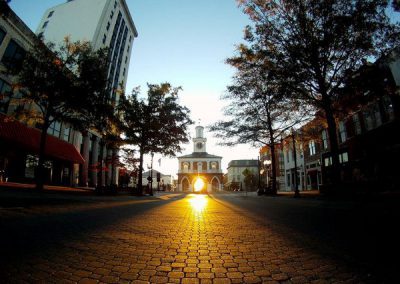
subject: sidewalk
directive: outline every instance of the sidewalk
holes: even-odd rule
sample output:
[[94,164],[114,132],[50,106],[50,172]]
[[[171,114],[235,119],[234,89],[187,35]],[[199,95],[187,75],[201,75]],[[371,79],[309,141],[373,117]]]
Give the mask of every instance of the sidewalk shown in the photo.
[[[57,186],[45,185],[43,191],[48,192],[69,193],[74,193],[79,194],[90,195],[95,194],[94,189],[95,188],[83,188],[79,187],[75,188],[71,187]],[[0,190],[3,189],[15,189],[30,190],[34,190],[35,188],[35,184],[14,183],[12,182],[3,182],[1,183],[0,184]]]

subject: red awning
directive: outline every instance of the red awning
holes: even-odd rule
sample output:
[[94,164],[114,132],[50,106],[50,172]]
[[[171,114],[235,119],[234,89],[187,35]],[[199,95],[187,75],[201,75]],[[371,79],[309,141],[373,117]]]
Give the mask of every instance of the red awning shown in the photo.
[[[38,154],[39,153],[40,139],[41,132],[37,129],[28,127],[20,122],[2,114],[0,114],[0,139],[28,151]],[[49,157],[81,164],[85,162],[83,158],[73,145],[67,142],[50,135],[47,135],[45,155]]]

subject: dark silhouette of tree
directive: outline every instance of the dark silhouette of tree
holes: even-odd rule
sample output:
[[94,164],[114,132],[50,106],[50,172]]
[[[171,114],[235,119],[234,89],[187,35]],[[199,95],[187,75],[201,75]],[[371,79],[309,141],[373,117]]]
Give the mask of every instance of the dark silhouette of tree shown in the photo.
[[[211,126],[210,130],[214,132],[216,137],[221,139],[219,144],[230,146],[238,144],[245,144],[250,143],[255,146],[268,146],[271,150],[271,162],[272,166],[271,185],[271,193],[275,194],[277,190],[276,179],[277,174],[276,169],[276,160],[275,149],[276,142],[285,132],[309,117],[297,99],[283,96],[281,85],[281,78],[276,75],[276,59],[272,56],[270,57],[260,51],[258,46],[250,46],[240,45],[238,48],[239,55],[228,59],[227,63],[235,67],[237,71],[233,79],[233,84],[227,87],[227,92],[222,98],[230,102],[228,106],[223,110],[227,120],[219,121]],[[312,110],[307,113],[312,115]]]
[[337,128],[335,119],[336,111],[335,106],[340,97],[340,90],[349,74],[363,64],[367,60],[375,59],[388,53],[399,42],[399,29],[397,25],[391,23],[385,12],[390,1],[372,0],[327,0],[323,1],[311,0],[273,0],[269,1],[247,0],[242,0],[238,2],[253,21],[255,27],[247,29],[247,41],[269,57],[273,54],[279,67],[277,69],[282,79],[282,86],[287,96],[295,96],[323,111],[327,122],[333,170],[329,182],[334,185],[340,181],[340,167],[338,153]]
[[159,85],[153,84],[148,84],[148,88],[147,99],[140,99],[140,92],[139,88],[134,89],[131,95],[121,98],[121,103],[119,107],[123,123],[124,144],[136,146],[139,152],[138,189],[141,194],[142,191],[143,155],[150,153],[158,153],[169,156],[175,156],[177,152],[181,152],[181,143],[188,143],[188,136],[187,127],[193,123],[189,116],[190,111],[185,107],[180,105],[178,101],[178,94],[181,88],[174,88],[168,83],[164,83]]

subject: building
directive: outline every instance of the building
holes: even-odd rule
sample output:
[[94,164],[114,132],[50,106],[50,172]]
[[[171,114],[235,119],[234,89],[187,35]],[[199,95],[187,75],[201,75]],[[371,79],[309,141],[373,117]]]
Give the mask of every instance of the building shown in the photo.
[[178,175],[178,191],[191,192],[196,191],[205,191],[210,192],[215,191],[219,191],[223,189],[223,175],[221,165],[222,157],[209,154],[206,151],[206,144],[207,140],[204,136],[204,127],[198,125],[195,130],[196,132],[196,136],[193,140],[193,153],[191,154],[178,157],[179,166]]
[[133,41],[138,35],[136,28],[125,0],[69,0],[67,2],[48,9],[44,14],[36,32],[41,37],[47,42],[52,42],[56,44],[60,44],[64,41],[65,37],[69,36],[71,41],[87,41],[91,43],[94,49],[99,49],[105,47],[109,49],[109,57],[110,63],[108,76],[109,80],[110,98],[112,102],[118,103],[119,99],[119,94],[118,89],[125,89],[128,73]]
[[[142,177],[142,184],[145,186],[149,184],[150,183],[150,179],[152,176],[152,186],[153,190],[157,190],[159,185],[161,191],[162,190],[171,190],[173,182],[172,177],[171,175],[166,175],[154,169],[147,171],[143,172]],[[158,184],[157,177],[158,175],[160,178],[160,184]]]
[[[72,41],[87,41],[91,43],[94,49],[109,48],[109,54],[108,87],[110,103],[115,104],[119,103],[119,93],[125,90],[133,41],[138,35],[136,28],[125,0],[69,0],[64,3],[48,9],[44,14],[36,31],[37,35],[46,42],[52,42],[60,46],[67,36]],[[85,161],[82,165],[73,167],[74,185],[91,186],[118,184],[118,149],[108,147],[99,133],[89,130],[83,133],[75,133],[74,146],[79,150]],[[62,131],[62,121],[55,125],[57,133]]]
[[[1,180],[6,178],[10,181],[17,182],[34,182],[35,170],[38,164],[38,158],[40,138],[40,130],[36,128],[33,121],[18,121],[10,117],[17,108],[29,109],[33,107],[20,101],[22,90],[18,89],[15,79],[7,74],[7,69],[13,67],[9,64],[19,64],[23,59],[27,51],[31,49],[38,38],[12,10],[8,8],[7,14],[0,16],[0,134],[0,164]],[[46,180],[47,184],[68,185],[74,182],[73,170],[78,164],[82,164],[84,160],[77,149],[72,145],[77,138],[69,125],[64,123],[58,123],[51,126],[47,140],[46,155],[46,167],[47,171]]]
[[[260,172],[261,186],[265,188],[269,188],[273,185],[271,183],[272,171],[272,163],[271,150],[269,146],[263,146],[260,150]],[[278,190],[285,188],[285,172],[284,155],[282,149],[282,143],[275,143],[275,162],[277,191]]]
[[314,119],[302,127],[302,141],[304,150],[305,182],[305,190],[319,190],[322,184],[322,180],[321,159],[322,154],[326,152],[328,148],[328,139],[327,130],[323,128],[323,124],[318,118],[314,118]]
[[[395,58],[383,58],[372,64],[363,65],[351,78],[344,89],[343,99],[339,102],[347,111],[337,118],[338,122],[338,132],[340,172],[340,176],[343,189],[363,191],[391,190],[399,188],[400,182],[398,175],[398,161],[400,157],[400,139],[398,134],[400,127],[399,64],[398,53],[394,53]],[[331,177],[332,165],[332,155],[328,144],[327,149],[321,156],[321,165],[323,184],[329,186]]]
[[260,169],[258,160],[233,160],[228,163],[227,174],[227,182],[224,186],[229,190],[242,190],[253,191],[258,189],[259,181],[259,171]]

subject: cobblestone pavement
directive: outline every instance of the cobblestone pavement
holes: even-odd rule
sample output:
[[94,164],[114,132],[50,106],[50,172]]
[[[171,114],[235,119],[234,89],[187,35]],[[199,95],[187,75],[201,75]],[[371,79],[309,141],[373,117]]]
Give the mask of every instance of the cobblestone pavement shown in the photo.
[[181,283],[356,283],[375,282],[368,274],[358,267],[330,258],[322,248],[318,251],[299,235],[294,236],[290,229],[280,229],[257,220],[233,207],[227,206],[211,197],[200,195],[188,195],[179,199],[117,202],[110,204],[89,204],[83,207],[69,205],[62,210],[40,209],[21,210],[15,213],[0,212],[0,227],[7,229],[0,234],[8,234],[9,238],[0,238],[2,242],[0,277],[0,283]]

